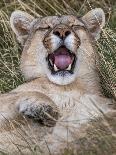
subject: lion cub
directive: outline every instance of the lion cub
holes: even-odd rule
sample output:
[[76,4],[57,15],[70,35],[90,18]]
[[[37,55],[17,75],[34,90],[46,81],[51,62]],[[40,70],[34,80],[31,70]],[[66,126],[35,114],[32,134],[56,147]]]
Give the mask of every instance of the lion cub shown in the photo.
[[[19,151],[14,144],[24,145],[24,141],[16,135],[18,134],[22,124],[24,125],[25,130],[31,138],[34,134],[37,137],[41,135],[41,142],[37,140],[36,144],[44,146],[46,141],[52,154],[56,154],[66,147],[67,143],[67,136],[70,143],[80,135],[76,134],[81,132],[81,127],[92,119],[103,116],[103,113],[106,113],[110,111],[109,105],[111,101],[101,95],[98,75],[95,62],[95,54],[94,41],[98,39],[101,31],[105,23],[105,16],[103,10],[99,8],[96,8],[80,18],[72,15],[52,16],[38,18],[36,19],[27,13],[20,11],[16,11],[12,13],[10,20],[11,27],[20,43],[22,44],[23,48],[21,59],[21,70],[25,78],[28,82],[20,86],[7,94],[0,95],[0,124],[1,128],[0,141],[0,148],[4,149],[11,153]],[[42,149],[43,153],[47,155],[47,149]],[[33,131],[30,135],[28,124]],[[24,153],[28,152],[26,147],[23,147]],[[26,117],[27,124],[23,122],[21,123]],[[13,122],[17,122],[17,125],[13,125]],[[40,122],[44,125],[43,126],[39,124]],[[13,132],[16,136],[12,136]],[[46,132],[43,131],[46,127]],[[50,128],[52,131],[48,132]],[[68,130],[68,136],[66,135]]]

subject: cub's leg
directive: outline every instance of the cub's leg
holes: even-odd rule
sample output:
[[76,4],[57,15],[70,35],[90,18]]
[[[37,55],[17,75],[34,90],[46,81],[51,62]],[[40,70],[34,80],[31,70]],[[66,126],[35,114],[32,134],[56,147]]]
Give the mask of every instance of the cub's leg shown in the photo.
[[33,119],[39,121],[45,125],[50,126],[56,125],[55,124],[59,114],[57,106],[53,102],[52,100],[45,95],[41,93],[35,92],[16,92],[10,92],[12,93],[0,95],[0,123],[1,121],[3,125],[3,122],[4,118],[9,120],[15,119],[15,117],[22,115]]
[[33,93],[29,92],[29,93],[22,96],[17,100],[16,104],[18,108],[19,113],[23,115],[38,121],[41,121],[44,125],[51,126],[55,125],[56,122],[58,118],[59,114],[58,109],[54,102],[48,97],[45,95],[41,93],[35,92]]

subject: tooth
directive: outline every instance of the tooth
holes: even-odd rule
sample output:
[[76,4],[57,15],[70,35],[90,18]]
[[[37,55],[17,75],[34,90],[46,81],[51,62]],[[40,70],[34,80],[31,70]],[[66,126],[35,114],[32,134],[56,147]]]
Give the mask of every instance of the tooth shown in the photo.
[[51,65],[53,66],[53,64],[52,60],[49,59]]
[[66,70],[71,70],[71,64],[70,64]]
[[54,70],[57,71],[59,70],[55,64],[54,65]]

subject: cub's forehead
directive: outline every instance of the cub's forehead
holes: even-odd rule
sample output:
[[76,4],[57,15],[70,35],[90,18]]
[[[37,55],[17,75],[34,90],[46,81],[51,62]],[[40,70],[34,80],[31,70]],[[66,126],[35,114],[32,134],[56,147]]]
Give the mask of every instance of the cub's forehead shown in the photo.
[[70,15],[66,15],[68,16],[61,15],[63,16],[51,16],[42,18],[42,22],[47,22],[48,24],[52,23],[53,24],[61,24],[59,23],[64,24],[62,23],[66,24],[69,24],[74,23],[78,21],[77,17]]
[[36,19],[36,28],[40,28],[38,27],[44,28],[48,27],[48,26],[52,28],[56,25],[60,24],[64,24],[69,26],[78,25],[83,26],[84,25],[80,18],[77,17],[72,15],[64,15],[60,16],[53,16],[41,17],[40,19]]

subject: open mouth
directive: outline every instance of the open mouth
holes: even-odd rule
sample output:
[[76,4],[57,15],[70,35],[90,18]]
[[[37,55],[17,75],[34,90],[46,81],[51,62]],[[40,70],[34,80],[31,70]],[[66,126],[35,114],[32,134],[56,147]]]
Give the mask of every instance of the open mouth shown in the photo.
[[49,67],[53,75],[54,74],[55,74],[59,72],[68,72],[72,74],[73,74],[74,69],[76,61],[76,55],[73,53],[63,45],[58,48],[58,49],[53,52],[54,53],[49,54],[47,58]]

